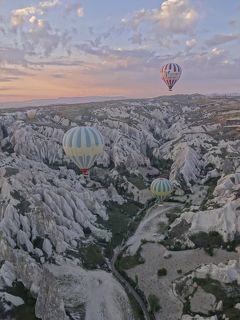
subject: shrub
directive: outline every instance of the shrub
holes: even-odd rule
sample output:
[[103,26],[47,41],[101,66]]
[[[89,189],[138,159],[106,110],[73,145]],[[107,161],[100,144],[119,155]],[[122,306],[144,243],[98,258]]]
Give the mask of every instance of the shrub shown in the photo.
[[214,251],[212,247],[209,246],[209,247],[204,248],[204,251],[211,256],[213,256]]
[[150,312],[153,313],[158,312],[161,308],[161,306],[160,306],[158,297],[153,294],[150,294],[148,297],[148,301],[150,309]]
[[135,285],[138,286],[138,276],[139,275],[135,274]]
[[166,268],[162,268],[160,269],[159,269],[157,273],[159,277],[162,276],[166,276],[167,275],[167,271]]
[[191,236],[190,238],[193,243],[194,243],[196,247],[208,249],[209,247],[214,248],[218,248],[222,246],[224,242],[222,237],[218,232],[214,231],[210,231],[209,233],[204,232],[200,232]]

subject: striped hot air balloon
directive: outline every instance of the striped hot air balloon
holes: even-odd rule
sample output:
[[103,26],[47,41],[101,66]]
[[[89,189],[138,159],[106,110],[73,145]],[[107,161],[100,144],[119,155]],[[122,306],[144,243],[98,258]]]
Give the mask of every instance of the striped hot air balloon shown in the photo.
[[172,91],[172,89],[176,82],[180,79],[182,71],[181,67],[178,64],[174,63],[167,63],[169,64],[165,64],[161,69],[160,74],[161,79],[165,82],[169,89],[169,91]]
[[172,186],[171,182],[167,179],[163,178],[157,178],[151,183],[151,187],[150,188],[152,193],[158,198],[162,201],[168,197],[172,192]]
[[90,167],[92,167],[98,156],[103,155],[104,145],[104,141],[102,136],[100,132],[96,128],[92,127],[75,127],[68,130],[65,134],[63,138],[63,148],[66,154],[80,169],[81,173],[87,175],[89,171]]
[[29,120],[33,120],[36,116],[37,110],[36,109],[32,109],[27,111],[27,116]]

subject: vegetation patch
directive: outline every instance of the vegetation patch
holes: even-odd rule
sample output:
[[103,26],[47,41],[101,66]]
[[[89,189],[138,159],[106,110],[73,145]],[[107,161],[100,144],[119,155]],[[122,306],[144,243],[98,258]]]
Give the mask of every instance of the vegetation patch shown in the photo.
[[5,167],[5,172],[6,170],[4,177],[10,177],[17,174],[18,172],[19,174],[19,170],[17,168],[9,167]]
[[128,297],[131,305],[134,317],[137,320],[145,320],[145,317],[143,313],[142,309],[134,297],[129,293],[128,292]]
[[168,225],[164,222],[162,221],[158,223],[158,227],[159,233],[164,234],[167,232],[168,228]]
[[204,170],[205,168],[205,175],[210,171],[214,170],[215,168],[215,164],[209,163],[205,166]]
[[80,255],[83,265],[84,268],[89,269],[93,269],[102,268],[105,266],[106,262],[103,255],[102,256],[102,251],[100,247],[94,244],[89,245],[80,249]]
[[160,171],[160,175],[168,174],[166,175],[168,175],[171,169],[173,162],[171,159],[159,159],[155,157],[152,156],[150,157],[151,165],[155,167]]
[[189,298],[188,298],[184,301],[183,308],[183,314],[192,314],[191,311],[191,306]]
[[203,290],[214,295],[218,301],[222,300],[223,304],[223,308],[220,315],[225,314],[229,319],[234,320],[239,320],[240,316],[240,311],[234,308],[234,307],[240,300],[240,289],[239,285],[235,282],[233,282],[230,284],[222,284],[218,281],[210,278],[202,279],[195,278],[194,281],[195,282],[200,286],[201,286]]
[[123,270],[127,270],[133,268],[138,265],[141,264],[142,264],[146,261],[142,258],[141,254],[142,246],[140,246],[137,251],[135,255],[131,256],[130,255],[122,257],[117,261],[117,265],[118,269]]
[[167,269],[166,268],[163,268],[159,269],[157,273],[158,277],[165,276],[167,275]]
[[6,312],[4,312],[3,305],[2,307],[0,303],[0,319],[29,320],[38,320],[38,319],[35,315],[35,308],[36,300],[31,294],[29,290],[25,288],[21,281],[19,282],[15,281],[12,287],[8,287],[3,290],[3,291],[8,293],[14,296],[22,298],[24,300],[24,304],[14,308]]
[[144,180],[142,176],[129,175],[131,176],[127,176],[127,180],[140,190],[146,189],[146,185]]
[[8,142],[2,147],[2,151],[4,152],[8,152],[6,153],[10,154],[14,153],[14,149],[13,145],[9,142]]
[[109,245],[108,251],[109,251],[122,243],[123,240],[127,239],[129,228],[129,224],[140,208],[135,202],[131,202],[125,203],[122,205],[117,204],[117,203],[112,202],[107,204],[107,213],[109,218],[108,220],[104,220],[100,218],[98,219],[98,223],[100,223],[106,228],[112,232],[112,237],[110,242]]
[[150,294],[148,297],[149,308],[151,313],[155,313],[159,311],[161,308],[161,307],[159,303],[159,298],[155,295],[154,294]]
[[[147,309],[148,305],[148,302],[143,292],[139,288],[136,284],[136,274],[135,277],[135,282],[132,278],[128,277],[127,273],[123,270],[120,270],[118,265],[118,261],[116,261],[115,265],[116,269],[117,267],[119,272],[122,276],[135,290],[139,296],[140,296],[146,307]],[[135,300],[136,299],[132,296],[131,295],[127,289],[127,293],[130,299],[132,299],[131,298]],[[155,317],[151,314],[150,313],[150,318],[151,320],[155,320]],[[141,318],[136,317],[136,320],[140,320]],[[142,314],[142,311],[139,310],[140,314]],[[137,305],[138,305],[137,301],[135,301]],[[144,317],[143,317],[144,320],[146,318]],[[131,300],[130,301],[131,303]],[[140,306],[139,307],[140,309]]]
[[169,234],[170,238],[176,238],[180,239],[182,235],[188,231],[191,225],[189,222],[188,224],[186,220],[183,220],[173,228],[170,230]]
[[171,209],[166,212],[166,216],[168,219],[168,223],[171,224],[181,215],[182,210],[178,208],[175,208]]
[[[182,220],[182,221],[169,231],[167,235],[163,241],[160,242],[170,250],[177,251],[178,251],[183,249],[181,240],[184,240],[184,235],[189,229],[191,225],[192,224],[188,223],[184,220]],[[186,249],[185,246],[184,249]]]
[[211,178],[211,179],[207,181],[206,185],[208,186],[207,194],[200,207],[201,208],[199,209],[203,211],[208,209],[207,204],[208,201],[212,199],[213,199],[213,193],[217,185],[217,182],[219,178],[217,177],[215,178]]
[[20,193],[19,191],[15,190],[12,193],[11,191],[11,196],[15,199],[19,201],[19,202],[15,207],[18,211],[20,214],[25,215],[27,211],[28,213],[30,210],[30,202],[25,199]]
[[216,248],[223,246],[224,242],[222,237],[218,232],[214,231],[210,231],[209,233],[204,232],[200,232],[196,234],[192,235],[191,234],[190,240],[194,243],[196,247],[200,248],[204,248],[204,249],[209,255],[213,255],[213,249]]
[[38,248],[42,250],[43,244],[44,239],[38,236],[33,240],[33,242],[34,248]]
[[178,180],[180,184],[182,189],[185,193],[186,194],[190,194],[192,193],[189,187],[186,182],[184,177],[182,173],[179,173],[178,176]]
[[78,175],[80,174],[80,170],[72,161],[68,162],[65,161],[59,162],[58,161],[52,162],[51,163],[47,160],[43,162],[49,167],[54,170],[59,170],[59,167],[62,166],[67,167],[65,168],[70,169],[74,171],[76,171],[74,172]]
[[70,319],[74,319],[74,314],[75,316],[77,312],[80,317],[80,319],[85,319],[86,313],[86,307],[84,303],[82,303],[77,306],[73,308],[70,308],[66,307],[66,313],[69,317]]
[[223,248],[227,250],[228,251],[235,251],[237,246],[240,246],[240,234],[235,234],[234,239],[234,240],[227,242],[226,241],[223,245]]

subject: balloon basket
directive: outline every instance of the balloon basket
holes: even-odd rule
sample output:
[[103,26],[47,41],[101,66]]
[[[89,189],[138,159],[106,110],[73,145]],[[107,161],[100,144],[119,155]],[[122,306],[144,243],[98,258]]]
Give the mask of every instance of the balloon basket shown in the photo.
[[80,169],[81,174],[86,177],[90,176],[89,175],[89,170],[87,169]]
[[158,199],[156,204],[157,204],[158,207],[162,207],[163,206],[163,202],[159,199]]

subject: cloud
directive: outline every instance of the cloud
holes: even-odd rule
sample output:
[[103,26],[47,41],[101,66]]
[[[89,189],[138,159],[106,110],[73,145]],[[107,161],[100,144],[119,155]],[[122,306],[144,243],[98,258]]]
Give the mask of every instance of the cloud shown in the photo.
[[159,9],[149,9],[151,10],[142,9],[135,13],[132,17],[128,18],[124,18],[121,20],[123,25],[131,27],[135,29],[144,22],[149,22],[155,25],[160,28],[165,32],[170,33],[177,33],[175,34],[188,33],[195,26],[199,18],[199,14],[196,9],[190,6],[188,0],[167,0],[162,3]]
[[74,13],[79,17],[83,17],[84,15],[84,8],[78,3],[74,3],[72,4],[68,4],[66,7],[65,12],[66,14],[70,14]]
[[1,74],[0,79],[0,83],[3,83],[10,82],[14,81],[18,79],[18,77],[10,76],[2,76]]
[[128,18],[122,18],[121,21],[124,25],[129,26],[135,29],[136,28],[142,23],[145,21],[150,20],[151,20],[153,10],[147,10],[143,8],[144,9],[142,9],[135,13],[132,17]]
[[26,53],[24,50],[10,47],[0,47],[0,66],[7,65],[17,65],[26,66],[28,65],[28,61],[26,59]]
[[39,7],[43,9],[46,9],[53,8],[60,4],[60,1],[58,0],[52,0],[50,1],[44,1],[40,2],[40,3]]
[[4,35],[6,35],[6,29],[4,27],[0,27],[0,32]]
[[222,44],[233,41],[238,40],[240,39],[240,33],[235,33],[237,34],[217,34],[210,39],[205,43],[210,46],[214,46]]
[[[68,31],[58,32],[52,29],[48,22],[44,22],[41,28],[37,27],[33,28],[28,31],[22,31],[21,36],[24,41],[23,46],[28,54],[35,55],[43,55],[48,58],[52,53],[56,49],[61,46],[65,51],[71,40],[71,36]],[[39,21],[36,21],[37,25],[38,25]]]
[[236,27],[238,23],[236,20],[233,19],[229,21],[229,25],[232,27]]
[[27,7],[20,9],[13,10],[11,14],[11,23],[13,27],[16,27],[21,25],[26,22],[25,21],[26,17],[27,17],[30,15],[34,15],[38,13],[41,14],[43,14],[43,11],[36,7],[32,6],[31,7]]
[[[16,9],[11,12],[11,24],[14,28],[7,32],[5,36],[1,34],[2,25],[7,29],[6,18],[0,25],[0,33],[4,42],[9,44],[4,48],[0,48],[0,91],[6,81],[6,87],[16,84],[9,82],[15,82],[23,87],[28,85],[23,81],[16,81],[20,78],[26,79],[32,71],[36,82],[47,87],[48,83],[56,85],[56,92],[65,86],[78,89],[79,85],[89,91],[96,87],[100,90],[116,87],[130,92],[134,87],[137,94],[144,92],[144,88],[157,87],[159,81],[160,86],[159,69],[165,63],[171,61],[178,63],[183,66],[183,78],[187,83],[198,82],[205,85],[207,83],[213,84],[222,77],[232,79],[239,77],[240,61],[234,58],[236,51],[223,50],[220,44],[238,39],[239,35],[228,23],[232,17],[227,17],[226,24],[230,31],[225,30],[226,34],[215,35],[211,38],[212,33],[206,37],[202,29],[199,29],[200,35],[194,28],[200,19],[200,12],[194,5],[200,1],[186,0],[159,0],[160,6],[150,9],[143,8],[122,19],[121,25],[115,24],[111,20],[101,27],[98,23],[87,29],[86,25],[82,33],[79,28],[79,17],[84,15],[83,7],[78,0],[61,1],[61,7],[56,10],[58,14],[53,18],[48,12],[60,4],[58,0],[52,1],[36,0],[28,2],[34,5]],[[75,35],[74,27],[78,29],[79,33]],[[88,41],[82,40],[88,36]],[[45,88],[41,94],[46,94]],[[22,70],[28,75],[21,74]],[[206,46],[207,39],[210,46]],[[85,35],[88,29],[90,33]],[[112,43],[117,44],[113,48]],[[11,67],[11,71],[6,69]]]
[[187,47],[187,48],[191,49],[197,44],[197,40],[195,38],[191,38],[193,39],[190,39],[185,42]]
[[84,16],[84,9],[82,7],[78,7],[77,11],[77,15],[80,17]]
[[211,51],[212,55],[217,56],[221,55],[221,54],[225,51],[218,48],[213,48]]
[[132,42],[130,43],[141,45],[143,42],[143,37],[142,33],[138,32],[136,32],[128,39]]
[[65,74],[58,73],[50,75],[54,78],[60,79],[65,78]]
[[12,30],[14,34],[18,28],[18,38],[20,38],[20,42],[16,41],[16,45],[24,49],[25,53],[31,56],[38,56],[39,59],[42,55],[48,58],[57,48],[62,47],[69,55],[71,51],[70,43],[71,37],[71,32],[66,30],[52,28],[48,20],[43,19],[43,15],[49,10],[51,10],[60,4],[60,0],[50,0],[46,1],[41,1],[38,5],[21,8],[11,11],[11,20]]
[[91,36],[92,35],[94,34],[94,30],[93,27],[89,26],[91,27],[88,27],[88,30]]
[[7,91],[12,90],[12,87],[0,87],[0,91]]
[[40,2],[38,6],[30,6],[13,10],[11,13],[11,22],[12,26],[16,28],[24,24],[29,16],[42,15],[48,10],[53,8],[60,4],[60,1],[58,0],[53,0],[49,1],[46,1]]
[[193,52],[180,52],[177,57],[178,63],[182,66],[183,72],[187,79],[191,79],[191,81],[199,81],[203,83],[207,78],[209,84],[211,84],[215,81],[221,79],[239,79],[240,58],[231,58],[229,52],[222,50],[218,48],[214,48],[211,50],[209,50],[192,53]]
[[112,48],[108,46],[100,45],[95,47],[90,43],[84,43],[75,46],[83,54],[88,55],[92,55],[99,59],[99,61],[95,62],[93,70],[106,73],[116,71],[125,72],[129,73],[133,71],[139,73],[143,71],[156,70],[156,68],[160,68],[161,65],[170,59],[175,59],[176,55],[159,56],[153,51],[146,48],[125,49],[123,48]]
[[32,16],[29,20],[29,21],[34,27],[39,28],[44,28],[46,25],[45,21],[41,19],[39,19],[35,16]]
[[[1,63],[0,66],[0,82],[3,83],[7,83],[15,81],[19,79],[20,77],[27,76],[31,75],[32,78],[33,74],[29,72],[23,70],[21,64],[19,64],[16,60],[14,63],[13,62],[9,68],[8,64],[9,65],[11,60],[6,61],[5,59],[4,63]],[[1,58],[1,52],[0,54],[0,60]],[[14,68],[13,66],[14,64]]]
[[80,60],[73,60],[75,59],[68,60],[60,58],[61,59],[59,59],[55,57],[53,60],[49,61],[42,60],[37,62],[31,62],[32,67],[33,66],[39,67],[50,66],[67,67],[80,66],[84,66],[86,63],[84,61]]

